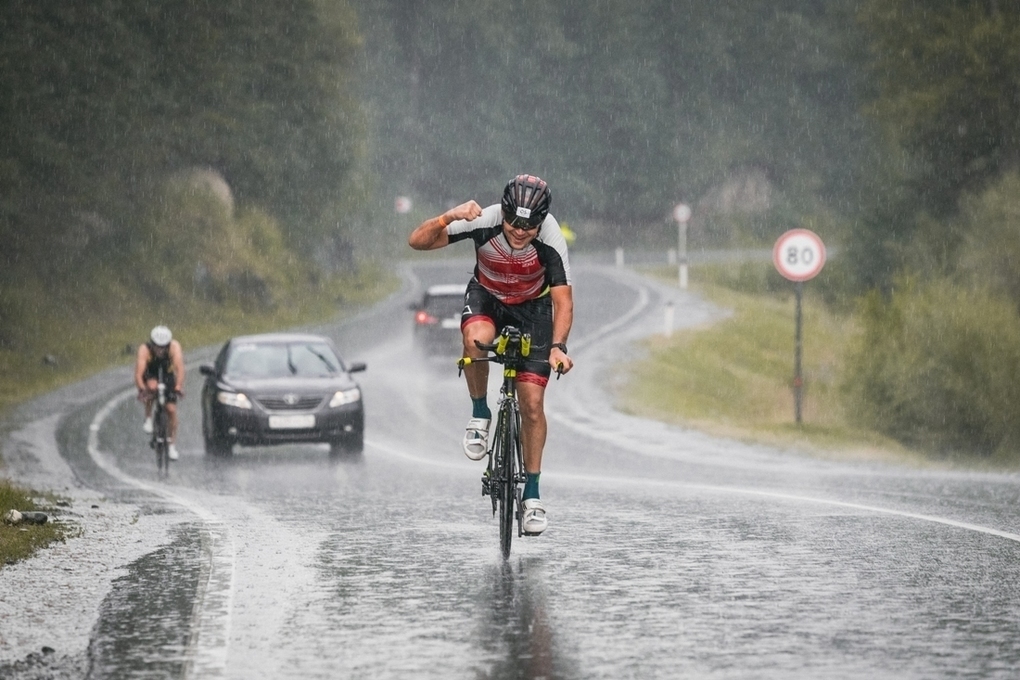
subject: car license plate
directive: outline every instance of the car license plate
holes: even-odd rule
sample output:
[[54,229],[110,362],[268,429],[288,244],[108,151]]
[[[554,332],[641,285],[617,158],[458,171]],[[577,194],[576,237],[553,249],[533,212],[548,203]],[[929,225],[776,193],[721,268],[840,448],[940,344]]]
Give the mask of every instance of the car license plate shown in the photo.
[[272,429],[302,429],[313,428],[315,425],[315,416],[312,414],[303,414],[299,415],[273,415],[269,416],[269,427]]
[[455,318],[449,318],[441,320],[441,327],[445,329],[452,329],[460,327],[460,318],[459,317]]

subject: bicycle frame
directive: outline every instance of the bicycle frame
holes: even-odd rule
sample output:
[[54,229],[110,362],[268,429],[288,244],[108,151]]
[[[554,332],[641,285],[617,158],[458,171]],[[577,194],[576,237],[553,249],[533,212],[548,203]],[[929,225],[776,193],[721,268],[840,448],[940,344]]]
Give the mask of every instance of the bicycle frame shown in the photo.
[[150,446],[154,449],[157,459],[157,470],[163,475],[167,474],[169,469],[169,418],[166,409],[166,387],[162,367],[158,370],[157,385],[157,394],[154,400],[152,413],[153,421],[153,431]]
[[457,362],[460,370],[474,362],[485,361],[503,364],[503,382],[501,388],[496,424],[491,441],[487,468],[482,478],[482,495],[489,495],[492,503],[493,514],[499,516],[500,530],[500,547],[504,559],[509,558],[515,521],[518,537],[523,535],[523,517],[520,485],[526,480],[521,439],[521,415],[516,390],[516,378],[530,352],[530,336],[511,326],[503,328],[495,343],[488,345],[476,343],[480,349],[493,352],[493,356],[477,359],[465,357]]

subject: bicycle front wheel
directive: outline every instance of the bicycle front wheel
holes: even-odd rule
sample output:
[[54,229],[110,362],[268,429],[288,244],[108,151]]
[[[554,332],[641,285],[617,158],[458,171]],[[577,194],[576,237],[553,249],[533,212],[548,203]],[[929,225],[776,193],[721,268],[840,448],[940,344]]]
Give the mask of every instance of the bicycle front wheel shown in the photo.
[[498,471],[500,479],[499,498],[500,545],[503,558],[507,559],[510,555],[512,540],[516,526],[515,517],[517,493],[516,489],[517,464],[520,449],[519,428],[519,416],[516,403],[508,399],[501,410],[500,419],[503,426],[499,432],[500,457]]
[[169,450],[168,417],[165,411],[158,407],[153,414],[153,428],[158,471],[164,474],[168,472],[169,464]]

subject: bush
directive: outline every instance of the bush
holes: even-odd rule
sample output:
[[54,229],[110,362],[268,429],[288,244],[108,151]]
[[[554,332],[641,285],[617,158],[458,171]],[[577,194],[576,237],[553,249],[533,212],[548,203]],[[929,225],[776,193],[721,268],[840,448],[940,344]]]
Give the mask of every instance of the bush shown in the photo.
[[904,443],[941,453],[1016,454],[1020,449],[1020,384],[1013,379],[1020,372],[1020,321],[1011,300],[983,289],[965,289],[940,279],[923,285],[903,277],[888,300],[873,292],[859,306],[861,330],[850,346],[842,382],[852,414],[862,423]]
[[966,234],[959,260],[959,273],[964,280],[980,282],[1010,297],[1020,310],[1020,197],[1020,175],[1014,172],[1007,174],[979,195],[964,197],[961,208],[961,220]]
[[308,284],[313,273],[288,245],[277,220],[257,209],[249,208],[235,212],[229,188],[211,172],[192,171],[181,174],[167,182],[159,201],[154,202],[151,212],[138,228],[140,235],[133,260],[141,265],[135,269],[135,283],[152,298],[174,300],[191,298],[253,310],[271,308],[287,303],[289,293]]

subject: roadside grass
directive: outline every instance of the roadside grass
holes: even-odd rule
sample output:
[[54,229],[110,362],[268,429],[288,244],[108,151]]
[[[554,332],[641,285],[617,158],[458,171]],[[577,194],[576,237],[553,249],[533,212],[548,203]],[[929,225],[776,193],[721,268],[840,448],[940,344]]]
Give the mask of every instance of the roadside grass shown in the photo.
[[19,488],[0,478],[0,516],[6,515],[9,510],[46,512],[50,520],[41,525],[29,524],[11,525],[0,521],[0,567],[26,558],[53,542],[62,541],[80,535],[80,528],[72,524],[53,520],[54,508],[59,499],[49,494],[39,494],[33,491]]
[[[793,386],[795,342],[795,301],[792,284],[776,283],[767,272],[772,263],[749,263],[738,267],[705,265],[691,270],[692,288],[722,308],[733,311],[728,318],[707,326],[654,336],[644,341],[645,356],[622,371],[617,384],[623,385],[617,406],[625,412],[676,424],[719,436],[782,447],[817,457],[862,460],[891,460],[914,465],[930,465],[931,460],[878,433],[865,430],[852,423],[839,391],[844,346],[853,331],[852,315],[832,312],[805,284],[802,313],[802,372],[803,378],[802,423],[796,424]],[[662,268],[645,273],[672,282],[675,278],[675,270]]]

